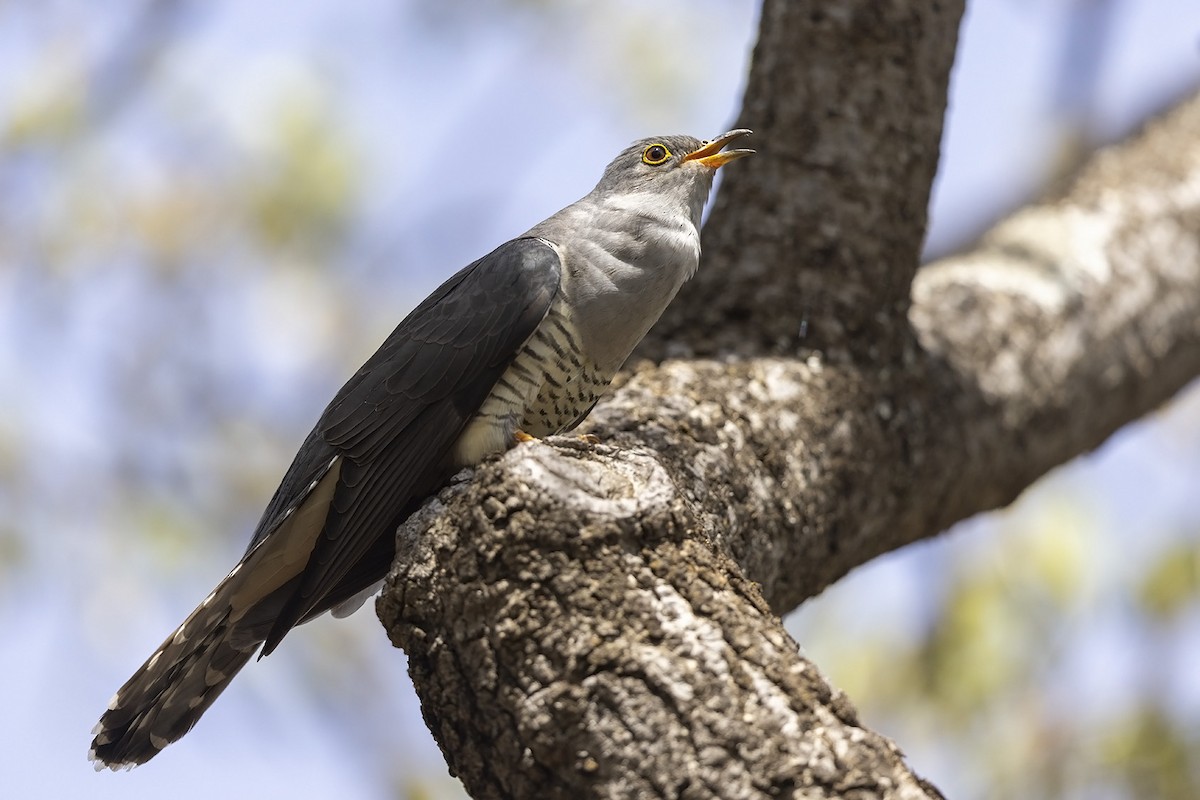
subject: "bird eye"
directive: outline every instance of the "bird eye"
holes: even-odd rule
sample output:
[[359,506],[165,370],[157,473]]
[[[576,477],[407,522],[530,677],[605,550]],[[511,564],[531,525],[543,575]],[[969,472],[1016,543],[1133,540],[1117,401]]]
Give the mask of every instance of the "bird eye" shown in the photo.
[[646,165],[657,166],[663,164],[671,157],[671,153],[664,144],[657,143],[649,146],[643,152],[642,160]]

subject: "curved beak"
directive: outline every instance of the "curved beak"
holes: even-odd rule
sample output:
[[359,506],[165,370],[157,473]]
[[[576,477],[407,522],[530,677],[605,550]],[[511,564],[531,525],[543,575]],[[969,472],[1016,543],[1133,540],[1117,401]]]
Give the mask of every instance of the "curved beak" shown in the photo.
[[704,144],[698,149],[682,157],[683,162],[693,161],[709,168],[716,169],[732,161],[756,153],[750,149],[738,149],[721,152],[723,147],[737,139],[752,133],[749,129],[735,129],[723,134]]

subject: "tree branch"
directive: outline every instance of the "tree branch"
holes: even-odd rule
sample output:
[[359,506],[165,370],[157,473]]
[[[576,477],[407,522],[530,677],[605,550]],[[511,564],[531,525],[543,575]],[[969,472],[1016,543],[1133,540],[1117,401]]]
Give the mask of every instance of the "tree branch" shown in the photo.
[[452,766],[474,797],[729,797],[789,796],[802,788],[820,790],[824,796],[928,797],[889,741],[858,726],[851,708],[803,658],[752,582],[697,530],[704,525],[656,455],[620,447],[589,447],[571,442],[522,447],[447,490],[404,529],[395,573],[377,608],[395,643],[406,650],[427,721]]
[[978,511],[1004,505],[1050,468],[1093,448],[1122,425],[1155,409],[1200,373],[1200,95],[1153,123],[1132,142],[1097,153],[1065,195],[1018,212],[988,233],[974,252],[926,266],[916,277],[911,318],[927,357],[947,372],[952,385],[944,417],[963,430],[957,449],[944,437],[939,450],[958,477],[932,484],[946,486],[946,506],[927,523],[939,529]]
[[[1019,213],[987,236],[978,251],[921,269],[912,285],[912,309],[896,288],[912,279],[936,144],[947,65],[945,4],[864,3],[838,4],[834,21],[803,3],[768,2],[743,122],[766,133],[753,174],[728,181],[705,237],[708,256],[699,280],[646,353],[699,352],[711,357],[640,364],[589,422],[605,444],[591,447],[569,440],[522,446],[460,478],[401,528],[396,565],[377,607],[394,643],[406,650],[425,715],[451,766],[475,797],[751,797],[795,794],[836,797],[938,797],[937,790],[913,776],[889,741],[859,726],[848,703],[801,656],[776,617],[873,556],[935,533],[976,511],[1005,503],[1044,471],[1102,441],[1117,426],[1152,409],[1200,371],[1200,101],[1191,101],[1132,143],[1101,154],[1065,196]],[[819,42],[809,25],[855,38],[866,31],[907,41],[888,47],[864,35],[866,52],[877,55],[879,75],[860,70],[855,80],[877,80],[878,115],[862,113],[870,93],[836,85],[805,97],[817,133],[797,144],[784,135],[798,118],[787,94],[760,108],[754,92],[793,92],[788,42]],[[837,174],[781,153],[812,152],[832,117],[837,139],[858,142],[836,158]],[[810,292],[812,335],[800,341],[798,291]],[[822,117],[820,109],[842,107],[829,91],[842,92],[854,113]],[[887,101],[907,91],[914,103]]]
[[841,360],[848,351],[858,356],[893,357],[899,345],[894,322],[904,318],[924,236],[929,195],[937,164],[949,78],[963,2],[901,0],[766,0],[738,127],[751,127],[759,154],[726,173],[704,234],[704,263],[645,341],[641,354],[658,362],[664,357],[793,354],[800,348],[820,349],[827,359]]

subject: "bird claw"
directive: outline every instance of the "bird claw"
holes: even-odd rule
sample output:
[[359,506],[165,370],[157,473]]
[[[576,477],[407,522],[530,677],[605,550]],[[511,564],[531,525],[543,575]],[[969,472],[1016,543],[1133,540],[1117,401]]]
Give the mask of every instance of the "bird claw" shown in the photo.
[[601,443],[601,439],[597,435],[589,433],[582,434],[578,434],[576,438],[583,443],[591,445],[597,445]]
[[514,438],[517,443],[535,442],[540,441],[537,437],[531,435],[521,430],[517,430],[514,434]]

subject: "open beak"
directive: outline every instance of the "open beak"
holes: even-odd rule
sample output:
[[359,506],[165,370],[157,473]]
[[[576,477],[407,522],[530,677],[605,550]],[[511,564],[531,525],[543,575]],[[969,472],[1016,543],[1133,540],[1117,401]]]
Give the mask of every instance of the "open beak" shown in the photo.
[[739,138],[752,133],[749,129],[735,129],[723,134],[704,144],[698,149],[684,156],[682,162],[694,161],[709,168],[716,169],[730,162],[743,157],[754,154],[755,150],[747,149],[738,149],[721,152],[723,147]]

